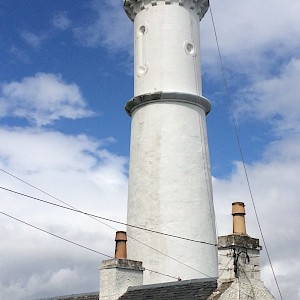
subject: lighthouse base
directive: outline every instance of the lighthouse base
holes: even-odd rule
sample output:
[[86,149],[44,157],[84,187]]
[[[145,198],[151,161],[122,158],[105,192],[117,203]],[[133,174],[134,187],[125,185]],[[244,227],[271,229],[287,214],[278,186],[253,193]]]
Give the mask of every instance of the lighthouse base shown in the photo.
[[[134,225],[169,234],[183,237],[196,241],[189,241],[130,227],[127,228],[129,238],[127,243],[128,249],[128,258],[142,261],[145,268],[144,277],[144,284],[149,284],[169,281],[179,278],[183,280],[198,278],[218,277],[216,239],[210,168],[207,140],[206,115],[210,108],[208,100],[199,96],[191,95],[185,98],[176,93],[177,97],[166,98],[166,92],[162,98],[145,101],[145,96],[137,104],[130,108],[130,101],[127,106],[132,117],[130,159],[128,211],[128,223]],[[196,98],[202,100],[197,102],[189,101]]]

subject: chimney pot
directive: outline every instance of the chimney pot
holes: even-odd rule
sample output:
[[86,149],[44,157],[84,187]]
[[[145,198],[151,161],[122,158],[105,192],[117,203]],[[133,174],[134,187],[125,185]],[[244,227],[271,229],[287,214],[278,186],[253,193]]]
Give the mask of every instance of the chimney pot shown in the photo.
[[245,206],[243,202],[235,202],[233,203],[232,204],[233,225],[233,233],[236,234],[246,234],[245,215]]
[[127,237],[126,232],[122,231],[117,231],[116,233],[115,242],[116,240],[115,257],[117,259],[126,259],[127,257],[127,251],[126,247]]

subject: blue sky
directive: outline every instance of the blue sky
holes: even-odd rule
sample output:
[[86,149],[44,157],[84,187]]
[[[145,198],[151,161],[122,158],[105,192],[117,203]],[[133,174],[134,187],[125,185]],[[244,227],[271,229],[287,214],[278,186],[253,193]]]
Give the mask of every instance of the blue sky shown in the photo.
[[[124,110],[124,105],[133,95],[133,65],[132,24],[123,11],[121,0],[78,1],[44,0],[0,0],[0,167],[55,196],[81,209],[105,216],[126,221],[127,178],[129,154],[130,120]],[[297,258],[300,243],[296,230],[299,226],[298,177],[300,170],[299,148],[300,144],[299,99],[300,53],[299,15],[300,5],[299,0],[288,0],[283,4],[280,0],[227,1],[211,0],[234,116],[236,120],[256,203],[280,285],[286,299],[298,299],[300,294],[297,278],[300,268]],[[0,268],[7,271],[0,275],[0,298],[29,299],[98,290],[98,266],[102,258],[39,233],[0,215],[1,257]],[[231,201],[244,201],[247,206],[248,233],[255,237],[259,236],[228,108],[211,18],[209,12],[201,23],[203,95],[212,101],[213,108],[207,119],[218,230],[219,234],[229,234],[231,230]],[[113,231],[91,220],[0,191],[0,201],[3,211],[105,253],[113,254]],[[53,200],[6,174],[0,171],[1,186],[49,200]],[[263,279],[276,296],[274,282],[264,254],[262,260]]]

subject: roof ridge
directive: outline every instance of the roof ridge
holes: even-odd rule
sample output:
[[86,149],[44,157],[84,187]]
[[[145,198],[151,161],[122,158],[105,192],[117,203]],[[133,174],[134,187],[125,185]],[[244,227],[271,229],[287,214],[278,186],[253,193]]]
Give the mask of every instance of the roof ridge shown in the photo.
[[68,295],[60,296],[45,298],[35,299],[38,300],[61,300],[68,299],[72,297],[74,298],[75,297],[85,297],[89,296],[98,295],[99,293],[99,291],[95,292],[90,292],[86,293],[72,294]]
[[213,282],[217,281],[217,278],[201,278],[197,279],[194,279],[177,281],[160,283],[156,284],[152,284],[137,286],[130,286],[127,291],[139,290],[146,289],[150,289],[164,287],[175,286],[180,285],[184,285],[196,283]]

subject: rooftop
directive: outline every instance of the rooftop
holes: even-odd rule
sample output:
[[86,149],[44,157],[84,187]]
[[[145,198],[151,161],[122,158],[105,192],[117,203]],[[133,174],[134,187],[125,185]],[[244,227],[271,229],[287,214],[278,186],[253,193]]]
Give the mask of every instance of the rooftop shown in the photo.
[[124,295],[119,298],[119,300],[170,300],[168,299],[177,300],[205,300],[216,290],[217,286],[217,279],[195,279],[193,280],[188,280],[176,282],[165,283],[159,284],[147,285],[135,287],[129,287],[127,291]]
[[[217,299],[219,298],[208,298],[217,288],[217,279],[192,279],[194,280],[189,280],[165,283],[139,286],[133,287],[129,287],[126,293],[119,298],[119,300],[171,300],[193,300],[197,299],[198,300]],[[99,292],[94,292],[92,293],[78,294],[74,294],[65,296],[57,297],[53,297],[39,300],[99,300]]]
[[73,294],[70,295],[62,296],[53,297],[49,298],[38,299],[41,300],[99,300],[99,292],[93,292],[89,293]]

